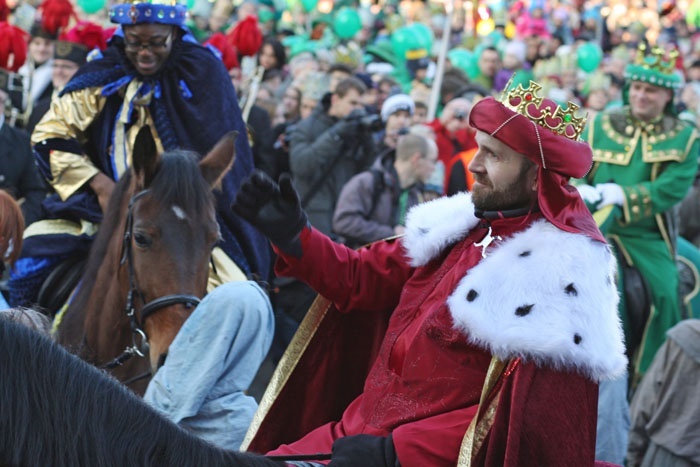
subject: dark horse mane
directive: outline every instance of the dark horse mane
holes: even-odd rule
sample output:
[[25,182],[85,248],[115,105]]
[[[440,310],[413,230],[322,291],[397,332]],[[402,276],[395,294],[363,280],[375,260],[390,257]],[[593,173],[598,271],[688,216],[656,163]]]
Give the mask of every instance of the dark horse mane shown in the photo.
[[[196,152],[181,150],[175,150],[162,153],[156,175],[151,182],[149,189],[150,194],[164,204],[169,205],[176,204],[191,216],[195,223],[206,217],[207,207],[214,203],[211,188],[201,176],[198,168]],[[130,192],[132,173],[128,170],[117,184],[111,196],[108,208],[93,244],[80,287],[71,304],[75,309],[84,309],[87,303],[98,276],[98,272],[111,245],[110,241],[120,226],[121,220],[125,215],[122,208],[125,197],[137,194]]]
[[190,434],[164,418],[112,378],[71,354],[49,339],[22,325],[6,319],[0,319],[0,401],[0,465],[23,466],[75,466],[79,465],[98,466],[229,466],[272,467],[281,465],[271,460],[252,454],[221,450]]

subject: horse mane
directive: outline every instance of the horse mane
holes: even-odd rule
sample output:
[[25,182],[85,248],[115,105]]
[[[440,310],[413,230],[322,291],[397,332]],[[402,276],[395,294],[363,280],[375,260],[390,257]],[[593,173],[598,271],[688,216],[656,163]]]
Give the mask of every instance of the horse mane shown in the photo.
[[[177,205],[186,212],[195,223],[199,223],[206,215],[214,200],[211,188],[203,178],[197,164],[197,154],[191,151],[175,150],[162,153],[156,174],[148,188],[151,196],[166,205]],[[111,245],[111,241],[126,214],[122,208],[125,197],[135,195],[130,191],[133,174],[128,170],[117,184],[110,198],[109,205],[92,246],[80,286],[73,299],[72,308],[77,309],[85,309],[98,277],[98,272]],[[64,319],[71,320],[68,314]]]
[[162,154],[156,175],[148,188],[152,196],[169,205],[175,204],[185,211],[196,215],[195,219],[201,219],[206,217],[208,213],[207,208],[212,205],[214,199],[211,187],[202,176],[198,164],[199,157],[195,152],[183,150],[174,150]]
[[281,465],[269,459],[251,454],[221,450],[188,433],[162,416],[112,378],[71,354],[49,339],[22,325],[6,319],[0,319],[0,351],[4,357],[0,361],[0,424],[3,428],[3,434],[0,438],[0,465],[104,466],[117,465],[153,466],[158,465],[184,465],[272,467]]
[[[24,218],[21,209],[16,201],[10,194],[3,190],[0,190],[0,256],[11,265],[17,260],[21,252],[22,246],[22,237],[24,229]],[[9,255],[7,252],[11,248]]]

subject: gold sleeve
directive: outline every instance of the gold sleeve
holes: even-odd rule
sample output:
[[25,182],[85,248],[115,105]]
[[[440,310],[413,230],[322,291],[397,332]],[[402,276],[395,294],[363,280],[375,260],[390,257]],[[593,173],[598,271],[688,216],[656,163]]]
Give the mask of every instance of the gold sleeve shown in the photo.
[[[50,139],[74,139],[82,145],[86,142],[85,131],[103,108],[106,100],[100,93],[100,88],[87,88],[53,99],[49,110],[37,125],[32,135],[32,141],[33,145],[39,145]],[[50,152],[49,161],[52,176],[51,185],[63,200],[67,199],[96,174],[100,172],[86,155],[56,150]]]

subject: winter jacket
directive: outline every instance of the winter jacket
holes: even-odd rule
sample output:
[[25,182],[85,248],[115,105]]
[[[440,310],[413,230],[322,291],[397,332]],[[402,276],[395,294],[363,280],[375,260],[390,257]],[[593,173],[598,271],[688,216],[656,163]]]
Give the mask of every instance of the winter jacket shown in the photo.
[[[356,247],[395,235],[394,226],[402,224],[402,218],[407,210],[423,201],[422,184],[415,184],[402,191],[398,181],[398,176],[392,163],[382,165],[377,164],[370,170],[362,172],[354,176],[344,187],[340,194],[333,218],[333,231],[343,238],[345,243],[351,246]],[[405,190],[405,202],[401,204],[401,197]]]
[[342,188],[354,175],[370,167],[375,157],[374,145],[370,133],[360,132],[356,138],[342,138],[338,132],[339,119],[328,115],[328,107],[322,105],[309,117],[298,123],[290,135],[290,166],[292,175],[310,223],[316,228],[327,235],[331,234],[333,213]]

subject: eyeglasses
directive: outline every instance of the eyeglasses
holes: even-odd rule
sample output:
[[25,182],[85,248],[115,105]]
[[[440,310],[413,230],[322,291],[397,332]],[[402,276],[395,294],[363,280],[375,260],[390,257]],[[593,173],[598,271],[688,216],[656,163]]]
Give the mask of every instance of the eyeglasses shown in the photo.
[[55,62],[52,64],[52,68],[54,69],[68,71],[73,71],[78,69],[80,65],[74,64],[60,64]]
[[151,52],[158,51],[162,51],[166,49],[169,45],[172,37],[172,32],[163,40],[159,42],[151,42],[143,44],[136,42],[130,42],[125,40],[125,50],[130,52],[134,52],[138,53],[142,50],[147,50]]

